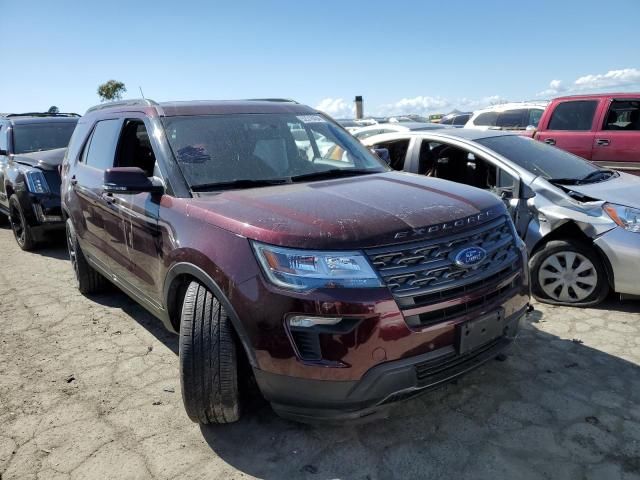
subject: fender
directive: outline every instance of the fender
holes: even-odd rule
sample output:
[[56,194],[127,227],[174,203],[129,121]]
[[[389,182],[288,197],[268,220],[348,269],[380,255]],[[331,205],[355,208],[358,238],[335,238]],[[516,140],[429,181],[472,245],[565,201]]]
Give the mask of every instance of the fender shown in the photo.
[[219,286],[205,271],[193,264],[184,262],[180,262],[173,265],[169,270],[166,276],[163,289],[163,293],[164,305],[168,307],[171,293],[171,286],[176,277],[180,275],[187,274],[195,278],[208,288],[221,303],[229,316],[235,331],[247,355],[249,362],[254,369],[258,367],[255,353],[246,331],[235,310],[222,290]]

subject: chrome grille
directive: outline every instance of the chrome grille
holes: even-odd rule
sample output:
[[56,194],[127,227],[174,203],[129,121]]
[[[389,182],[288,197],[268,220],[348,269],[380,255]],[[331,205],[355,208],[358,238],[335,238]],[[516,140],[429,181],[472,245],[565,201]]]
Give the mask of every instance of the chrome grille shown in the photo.
[[[501,278],[495,278],[496,283],[517,269],[519,258],[519,253],[509,220],[505,216],[465,232],[443,238],[367,250],[368,257],[402,307],[416,303],[408,300],[474,283],[497,274]],[[469,246],[477,246],[486,250],[487,256],[479,265],[469,268],[459,268],[452,260],[452,253]]]

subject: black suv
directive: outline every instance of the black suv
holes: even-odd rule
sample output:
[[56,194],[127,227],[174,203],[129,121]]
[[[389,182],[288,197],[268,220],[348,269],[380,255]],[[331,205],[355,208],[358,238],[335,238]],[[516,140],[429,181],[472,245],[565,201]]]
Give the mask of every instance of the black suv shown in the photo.
[[0,223],[9,218],[18,244],[23,250],[30,250],[46,237],[49,232],[63,229],[60,201],[60,180],[59,169],[69,141],[80,115],[61,113],[28,113],[26,114],[11,114],[0,118]]

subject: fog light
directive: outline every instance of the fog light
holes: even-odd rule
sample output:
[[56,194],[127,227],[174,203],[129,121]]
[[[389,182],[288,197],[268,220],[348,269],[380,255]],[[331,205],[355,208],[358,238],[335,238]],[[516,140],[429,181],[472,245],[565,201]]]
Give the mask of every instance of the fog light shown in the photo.
[[342,321],[342,318],[336,317],[322,317],[300,316],[293,316],[288,319],[290,327],[306,328],[310,328],[315,326],[319,326],[336,325]]

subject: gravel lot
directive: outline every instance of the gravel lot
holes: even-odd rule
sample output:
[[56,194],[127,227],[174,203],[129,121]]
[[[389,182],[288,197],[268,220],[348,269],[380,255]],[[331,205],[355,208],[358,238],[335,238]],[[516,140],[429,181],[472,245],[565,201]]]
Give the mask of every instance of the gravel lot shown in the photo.
[[640,302],[609,302],[600,309],[566,309],[537,305],[505,362],[494,361],[452,385],[395,407],[391,419],[369,424],[338,427],[300,425],[279,419],[266,404],[257,403],[237,425],[204,428],[190,422],[183,411],[178,374],[177,338],[165,332],[159,323],[118,290],[86,299],[75,290],[63,242],[35,253],[21,253],[8,229],[0,228],[0,462],[0,479],[173,479],[177,478],[354,479],[472,478],[477,479],[640,479]]

